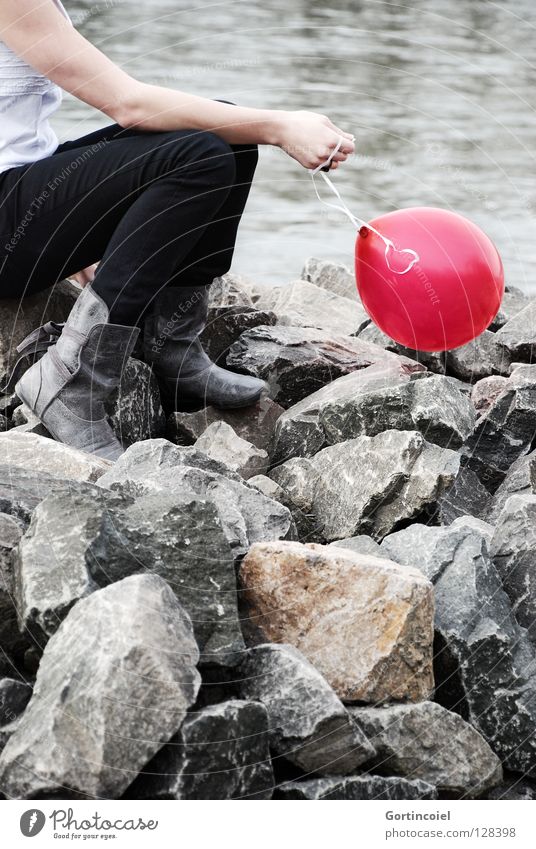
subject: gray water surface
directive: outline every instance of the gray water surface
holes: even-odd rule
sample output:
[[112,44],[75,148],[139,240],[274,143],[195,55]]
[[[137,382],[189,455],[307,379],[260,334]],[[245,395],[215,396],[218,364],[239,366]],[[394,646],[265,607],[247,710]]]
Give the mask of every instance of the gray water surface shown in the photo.
[[[536,140],[536,5],[533,0],[422,0],[402,3],[373,0],[287,0],[206,2],[190,3],[167,0],[64,0],[64,4],[81,32],[136,78],[205,96],[232,100],[253,107],[319,110],[357,137],[358,153],[333,178],[352,211],[364,219],[404,206],[431,205],[455,210],[473,219],[495,242],[503,258],[508,282],[536,292],[536,182],[534,173]],[[278,149],[265,147],[240,234],[233,269],[263,282],[283,282],[299,276],[305,257],[316,255],[353,265],[354,230],[346,218],[319,205],[307,172]],[[54,122],[61,139],[74,138],[107,123],[108,119],[68,95]]]

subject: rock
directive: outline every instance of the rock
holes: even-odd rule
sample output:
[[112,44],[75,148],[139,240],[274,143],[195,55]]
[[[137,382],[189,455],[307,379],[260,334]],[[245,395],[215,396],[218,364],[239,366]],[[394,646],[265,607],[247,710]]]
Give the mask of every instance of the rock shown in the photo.
[[45,437],[32,434],[21,434],[13,431],[0,435],[0,449],[3,458],[2,462],[12,467],[28,469],[36,472],[47,473],[66,480],[94,482],[113,465],[108,461]]
[[278,325],[274,327],[258,327],[244,333],[231,347],[226,364],[235,370],[266,380],[270,387],[270,397],[285,408],[300,401],[338,378],[376,363],[399,362],[395,357],[368,343],[352,337],[313,328]]
[[2,299],[0,311],[0,378],[4,377],[17,358],[16,346],[32,331],[40,325],[50,320],[61,322],[66,319],[75,301],[80,289],[68,281],[62,281],[53,288],[49,288],[34,295],[26,296],[22,299]]
[[528,801],[536,800],[536,783],[516,776],[510,778],[502,784],[489,791],[483,797],[484,799],[493,800]]
[[0,431],[7,431],[9,428],[9,423],[7,418],[1,413],[0,414]]
[[338,540],[330,544],[330,546],[335,546],[339,548],[346,548],[355,553],[382,557],[383,556],[380,545],[371,537],[367,535],[359,535],[357,536]]
[[509,468],[517,459],[530,451],[534,437],[534,420],[536,412],[536,366],[515,368],[503,390],[485,414],[478,419],[472,432],[464,444],[462,452],[464,464],[473,470],[487,490],[493,493],[502,482]]
[[499,311],[488,329],[496,332],[499,329],[531,303],[531,299],[519,289],[515,287],[506,287]]
[[208,311],[206,327],[200,337],[206,352],[214,362],[224,362],[231,345],[247,330],[262,325],[268,326],[277,323],[275,314],[267,310],[258,310],[253,307],[238,305],[212,308]]
[[228,273],[213,280],[209,290],[209,308],[216,308],[236,306],[247,306],[252,307],[253,305],[249,292],[250,285],[244,278],[233,273]]
[[319,287],[342,297],[348,298],[351,300],[359,300],[356,285],[355,276],[351,270],[345,265],[319,259],[315,257],[311,257],[306,262],[302,271],[301,278]]
[[485,517],[492,524],[496,524],[497,520],[507,501],[513,495],[533,495],[536,491],[536,451],[531,451],[528,455],[522,456],[509,468],[503,481],[492,497],[488,502]]
[[33,696],[16,731],[10,737],[0,757],[0,785],[8,797],[28,799],[54,797],[118,798],[144,765],[179,729],[188,708],[195,700],[200,681],[195,665],[199,656],[189,619],[164,580],[154,575],[137,575],[125,579],[93,594],[77,603],[47,645],[38,672]]
[[419,780],[409,780],[401,778],[385,778],[373,775],[364,775],[355,777],[325,778],[302,781],[287,782],[279,787],[276,794],[276,798],[290,800],[326,800],[428,800],[437,798],[437,793],[433,786]]
[[225,799],[269,799],[272,795],[274,781],[268,742],[268,723],[266,709],[258,702],[231,700],[189,714],[177,734],[156,754],[127,791],[126,798],[145,799],[210,800]]
[[21,401],[15,393],[5,395],[0,395],[0,410],[3,415],[8,419],[12,417],[15,410],[21,405]]
[[190,616],[203,663],[232,664],[239,661],[244,647],[237,614],[236,581],[232,554],[214,504],[185,494],[181,500],[159,491],[131,500],[101,489],[99,496],[53,495],[44,499],[35,511],[29,530],[21,542],[16,567],[15,593],[20,623],[34,634],[36,645],[41,645],[54,633],[72,605],[97,589],[136,573],[147,572],[158,575],[167,581]]
[[167,433],[168,439],[175,443],[187,445],[193,444],[200,435],[214,422],[222,421],[230,425],[239,436],[262,450],[269,450],[275,424],[284,409],[264,395],[257,403],[248,407],[234,410],[225,410],[208,407],[193,413],[179,412],[171,414],[168,420]]
[[383,702],[391,699],[416,701],[428,697],[433,687],[432,665],[433,613],[432,587],[418,570],[400,566],[385,559],[355,554],[347,549],[289,542],[254,544],[242,562],[240,573],[244,601],[248,612],[249,642],[287,642],[299,649],[327,680],[340,698],[346,701]]
[[0,680],[0,726],[2,727],[13,722],[22,714],[28,703],[32,694],[32,688],[28,685],[20,681],[9,678],[4,678]]
[[118,439],[126,446],[138,441],[163,436],[166,428],[166,418],[162,409],[157,381],[149,366],[139,360],[129,358],[122,373],[120,385],[105,405],[113,429]]
[[536,724],[536,657],[526,631],[517,623],[489,553],[490,527],[475,519],[466,517],[456,520],[449,528],[409,528],[396,535],[399,541],[407,534],[407,546],[397,545],[396,551],[385,542],[385,550],[403,564],[407,551],[407,562],[432,577],[435,587],[435,626],[436,630],[435,653],[436,701],[459,714],[479,731],[507,769],[536,776],[536,739],[533,732]]
[[12,430],[18,434],[27,433],[32,434],[52,440],[52,438],[47,430],[34,413],[29,410],[23,403],[15,409],[11,422],[12,426]]
[[507,386],[509,380],[505,377],[500,375],[492,375],[480,379],[473,386],[471,394],[471,399],[477,413],[483,415],[488,411]]
[[374,750],[363,733],[354,725],[346,709],[322,675],[293,646],[264,644],[250,650],[240,668],[240,696],[262,702],[267,709],[271,749],[279,757],[283,757],[306,772],[312,772],[322,775],[342,775],[351,773],[374,755]]
[[[391,430],[372,437],[363,436],[325,448],[301,467],[302,479],[299,489],[301,510],[310,514],[319,539],[330,541],[366,533],[379,541],[401,523],[425,515],[432,516],[437,509],[438,500],[455,478],[459,468],[459,456],[456,452],[429,444],[418,431],[397,431]],[[270,477],[285,488],[282,478],[283,470],[289,467],[287,462],[270,473]]]
[[56,492],[79,493],[98,493],[99,489],[93,484],[86,481],[67,480],[53,475],[48,472],[40,472],[18,466],[0,465],[0,512],[9,514],[25,527],[30,521],[31,515],[36,506],[46,495]]
[[512,317],[496,332],[495,337],[497,346],[504,351],[505,356],[516,362],[532,363],[534,359],[533,349],[534,341],[534,330],[536,318],[536,301],[531,301],[527,306]]
[[[27,646],[27,639],[19,632],[17,618],[17,610],[14,598],[13,551],[17,546],[22,535],[21,525],[15,518],[0,512],[0,661],[8,653],[14,656],[22,656]],[[6,672],[8,675],[9,669],[8,663]],[[0,678],[3,672],[0,668]]]
[[447,371],[455,376],[469,382],[473,383],[492,374],[507,375],[511,360],[504,350],[497,343],[497,335],[486,329],[480,336],[463,346],[447,351],[446,356]]
[[392,705],[376,708],[350,707],[351,716],[376,749],[375,759],[369,768],[379,770],[382,774],[422,780],[438,788],[441,793],[466,798],[475,797],[502,782],[502,769],[500,761],[480,734],[458,715],[433,702],[427,701],[416,704],[408,705]]
[[490,553],[498,572],[505,590],[512,604],[512,608],[517,620],[527,631],[532,640],[536,645],[536,495],[514,495],[509,498],[498,517],[490,548]]
[[[365,407],[367,398],[378,398],[383,391],[388,395],[403,391],[403,387],[422,373],[422,367],[415,363],[390,355],[384,355],[386,359],[380,359],[371,365],[365,365],[362,369],[337,379],[292,406],[282,414],[276,422],[272,454],[274,462],[282,462],[290,457],[303,456],[310,457],[330,443],[324,425],[324,412],[330,420],[331,410],[335,419],[338,411],[348,411],[348,419],[355,408]],[[355,427],[364,427],[357,413]],[[389,414],[389,410],[383,410],[382,425]],[[332,436],[336,441],[335,429]]]
[[194,447],[204,452],[209,456],[226,464],[245,479],[250,478],[255,475],[262,474],[268,469],[269,459],[267,452],[257,448],[251,443],[238,436],[231,426],[223,421],[211,423],[196,442]]
[[292,517],[289,510],[277,502],[265,497],[258,489],[249,485],[230,468],[192,447],[178,447],[164,440],[149,440],[131,446],[116,462],[111,470],[99,480],[99,486],[110,487],[120,483],[123,490],[129,486],[135,494],[163,491],[180,502],[185,498],[209,499],[216,507],[225,533],[235,556],[243,555],[253,542],[283,538],[293,529]]
[[[20,724],[21,716],[13,721],[1,727],[0,728],[0,753],[2,752],[6,745],[9,739],[17,729]],[[6,798],[4,794],[0,790],[0,799],[4,800]]]
[[441,525],[449,525],[457,518],[468,515],[483,519],[487,518],[491,497],[489,492],[480,481],[476,474],[468,466],[463,466],[451,485],[447,487],[438,500],[438,515]]
[[347,299],[304,280],[295,280],[282,286],[274,287],[262,287],[255,301],[255,306],[259,309],[267,309],[276,314],[278,323],[322,329],[331,335],[355,335],[371,320],[357,298],[351,307]]
[[312,462],[306,458],[296,457],[271,470],[269,479],[278,487],[273,496],[289,509],[296,525],[298,536],[301,541],[314,541],[322,538],[321,527],[312,511],[311,502],[311,494],[318,482],[318,475]]
[[396,342],[385,334],[372,322],[372,321],[360,331],[358,335],[361,340],[376,344],[384,349],[416,361],[431,371],[440,374],[446,373],[446,356],[445,352],[426,352],[410,349]]

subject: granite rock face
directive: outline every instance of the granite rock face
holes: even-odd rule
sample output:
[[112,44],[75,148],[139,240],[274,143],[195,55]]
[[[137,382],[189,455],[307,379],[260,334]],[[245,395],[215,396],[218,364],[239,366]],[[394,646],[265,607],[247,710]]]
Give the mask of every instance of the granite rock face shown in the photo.
[[536,776],[536,740],[533,732],[536,722],[536,657],[526,630],[519,625],[513,614],[496,569],[489,555],[489,544],[493,530],[489,525],[471,517],[459,518],[448,528],[429,528],[414,526],[393,536],[396,547],[387,540],[381,545],[389,555],[418,568],[435,583],[435,656],[436,700],[446,708],[457,712],[480,732],[507,769]]
[[[301,483],[299,487],[299,507],[312,515],[318,539],[330,541],[367,533],[378,540],[395,529],[399,524],[423,515],[434,515],[439,499],[455,479],[459,469],[459,456],[457,452],[429,444],[418,431],[391,431],[383,431],[374,437],[363,436],[325,448],[309,460],[299,459],[290,462],[301,465]],[[283,474],[288,465],[284,463],[270,473],[270,477],[285,488]]]
[[246,552],[250,544],[259,541],[284,538],[294,529],[290,511],[279,503],[265,496],[254,487],[249,485],[235,472],[227,466],[192,447],[178,447],[164,440],[149,440],[130,447],[116,462],[113,468],[99,481],[99,485],[109,488],[119,484],[123,490],[130,488],[135,494],[163,492],[181,503],[186,498],[207,499],[215,505],[225,533],[235,556],[240,556]]
[[197,693],[200,679],[195,668],[198,652],[188,617],[165,582],[157,576],[137,575],[106,588],[77,603],[48,644],[40,665],[32,698],[17,729],[10,737],[0,757],[0,785],[11,798],[118,798],[151,756],[178,731]]
[[[270,397],[285,408],[297,403],[338,378],[367,367],[374,363],[399,362],[395,356],[369,343],[350,336],[313,328],[275,325],[275,327],[258,327],[244,333],[237,342],[232,345],[227,360],[227,365],[235,370],[266,380],[270,388]],[[407,366],[415,367],[414,363]]]
[[279,542],[253,545],[241,565],[240,577],[244,601],[249,619],[247,623],[249,643],[286,642],[296,647],[325,678],[343,701],[381,702],[395,700],[419,701],[429,696],[433,688],[432,660],[433,622],[433,601],[431,585],[418,570],[375,557],[354,554],[347,549],[291,542]]
[[289,645],[264,644],[250,649],[240,667],[240,691],[242,697],[258,700],[264,704],[268,713],[271,748],[276,755],[290,761],[307,773],[312,772],[322,775],[341,775],[354,772],[360,765],[372,758],[374,750],[363,733],[355,726],[343,704],[323,677],[298,650]]
[[161,404],[157,380],[148,365],[134,358],[129,358],[123,370],[119,387],[108,400],[105,406],[110,419],[110,423],[117,437],[125,447],[139,441],[163,436],[166,428],[166,419]]
[[376,708],[350,707],[351,716],[375,747],[376,757],[372,769],[376,768],[383,774],[390,776],[396,775],[424,781],[438,788],[442,793],[465,798],[476,797],[502,781],[502,769],[500,761],[480,734],[457,714],[447,710],[435,702],[426,701],[410,705],[392,705]]
[[257,448],[251,443],[238,436],[231,426],[222,421],[211,423],[196,441],[195,447],[204,452],[209,456],[224,463],[247,480],[255,475],[262,474],[268,469],[269,459],[267,452]]
[[516,619],[527,631],[532,640],[536,645],[536,495],[513,495],[507,501],[497,520],[490,548],[491,555],[507,594],[509,596]]
[[214,800],[221,799],[271,799],[274,783],[268,740],[268,721],[265,707],[258,702],[231,700],[189,713],[177,734],[160,750],[144,768],[125,794],[125,798],[138,799]]
[[420,780],[409,780],[402,778],[386,778],[374,775],[365,775],[356,777],[324,778],[301,781],[288,782],[279,787],[276,794],[277,799],[298,800],[387,800],[399,801],[428,800],[437,798],[437,792],[433,786]]

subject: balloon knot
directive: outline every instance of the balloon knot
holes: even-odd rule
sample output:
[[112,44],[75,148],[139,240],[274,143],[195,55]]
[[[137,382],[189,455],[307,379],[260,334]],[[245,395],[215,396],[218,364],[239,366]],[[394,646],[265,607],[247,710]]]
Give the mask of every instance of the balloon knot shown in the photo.
[[369,228],[364,225],[362,226],[361,226],[359,230],[359,234],[362,238],[366,238],[369,234],[370,231]]

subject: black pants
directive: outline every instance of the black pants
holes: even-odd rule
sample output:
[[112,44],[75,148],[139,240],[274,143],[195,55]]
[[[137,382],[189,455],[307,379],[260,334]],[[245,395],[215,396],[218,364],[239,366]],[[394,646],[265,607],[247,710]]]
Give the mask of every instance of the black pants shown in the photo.
[[258,157],[256,145],[230,145],[212,132],[190,130],[147,132],[121,128],[116,123],[81,138],[61,144],[52,156],[25,166],[16,167],[0,174],[0,298],[22,298],[45,288],[95,262],[100,261],[93,286],[111,309],[110,321],[130,325],[137,323],[148,304],[163,286],[206,285],[230,268],[239,222],[247,200]]

